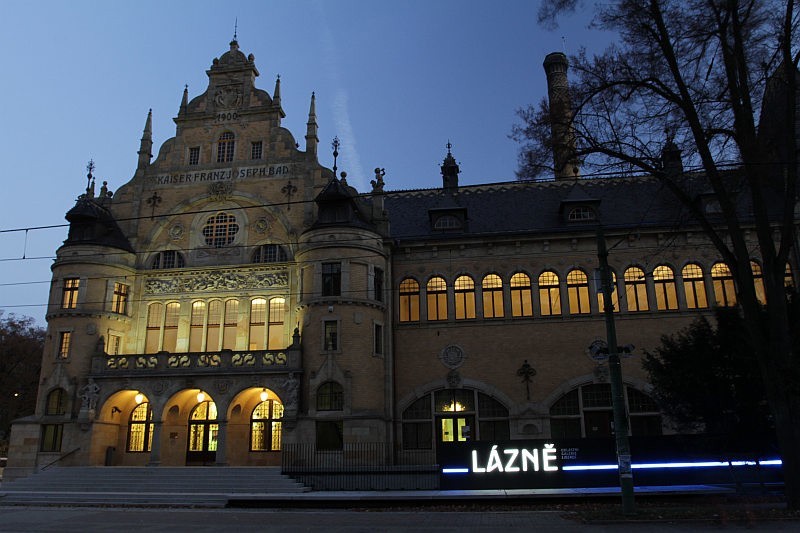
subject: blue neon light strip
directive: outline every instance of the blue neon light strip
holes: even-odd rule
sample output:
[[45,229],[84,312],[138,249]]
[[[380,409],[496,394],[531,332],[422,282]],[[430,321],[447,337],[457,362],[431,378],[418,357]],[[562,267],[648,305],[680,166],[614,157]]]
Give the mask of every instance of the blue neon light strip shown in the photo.
[[[755,461],[734,461],[730,462],[720,461],[680,462],[646,463],[632,464],[632,469],[643,469],[690,468],[713,468],[733,466],[737,467],[742,466],[780,466],[782,465],[782,459],[774,459],[757,462]],[[596,465],[570,465],[562,467],[562,471],[585,471],[608,470],[614,470],[618,469],[618,465],[614,464],[600,464]],[[470,473],[470,468],[442,468],[442,474],[463,474]]]

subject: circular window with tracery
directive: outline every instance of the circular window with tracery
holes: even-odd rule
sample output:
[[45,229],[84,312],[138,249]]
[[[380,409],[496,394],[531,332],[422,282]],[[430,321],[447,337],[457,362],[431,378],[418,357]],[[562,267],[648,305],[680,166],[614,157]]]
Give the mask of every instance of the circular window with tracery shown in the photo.
[[207,245],[217,248],[223,247],[232,243],[239,229],[235,216],[222,212],[220,212],[208,219],[202,230]]

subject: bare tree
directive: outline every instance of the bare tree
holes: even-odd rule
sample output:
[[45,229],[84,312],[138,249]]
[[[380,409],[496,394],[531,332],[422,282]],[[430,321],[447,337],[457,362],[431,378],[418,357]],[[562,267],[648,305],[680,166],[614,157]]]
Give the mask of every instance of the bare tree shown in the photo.
[[[800,355],[793,350],[800,326],[791,316],[784,284],[787,261],[796,250],[797,155],[798,31],[794,0],[614,0],[596,7],[595,26],[618,33],[620,43],[593,57],[584,50],[570,60],[573,113],[568,115],[575,145],[575,157],[581,160],[584,173],[636,171],[653,175],[684,204],[732,270],[745,325],[764,381],[781,449],[789,506],[800,509]],[[546,103],[518,111],[523,123],[513,127],[511,136],[522,143],[519,179],[535,179],[552,164],[551,122],[560,120]],[[574,10],[580,0],[545,0],[539,22],[552,23],[558,15]],[[757,300],[751,267],[752,256],[761,257],[767,308]],[[699,192],[710,193],[719,206],[718,213],[710,214],[696,201]],[[748,246],[747,231],[754,233],[759,249]],[[758,319],[765,312],[767,321]]]

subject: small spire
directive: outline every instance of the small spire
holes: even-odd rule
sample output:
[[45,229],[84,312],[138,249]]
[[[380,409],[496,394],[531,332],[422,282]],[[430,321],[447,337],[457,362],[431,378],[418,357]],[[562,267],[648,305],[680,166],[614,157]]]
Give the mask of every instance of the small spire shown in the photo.
[[179,114],[184,114],[187,112],[188,104],[188,84],[186,84],[184,88],[184,89],[180,106]]
[[315,155],[317,154],[317,148],[319,140],[317,132],[318,132],[318,126],[316,121],[315,104],[315,93],[312,92],[308,118],[307,127],[307,132],[305,137],[306,141],[306,152]]
[[338,149],[340,145],[340,140],[339,142],[338,136],[335,136],[332,142],[333,153],[334,161],[333,167],[334,179],[336,179],[337,175],[337,159],[339,154]]
[[87,172],[87,180],[86,195],[89,196],[93,179],[93,172],[95,168],[95,163],[94,165],[93,159],[90,159],[86,166]]
[[237,41],[238,25],[238,17],[236,17],[235,20],[235,25],[234,30],[233,41]]
[[446,145],[447,149],[447,154],[441,167],[441,172],[443,179],[443,188],[448,191],[457,192],[458,188],[458,174],[460,173],[460,169],[451,151],[452,145],[449,139]]
[[149,109],[143,133],[140,144],[140,148],[138,152],[139,157],[138,161],[137,170],[142,170],[149,165],[152,155],[152,109]]
[[280,74],[278,74],[276,78],[275,88],[274,90],[273,97],[273,101],[276,105],[280,106],[281,95],[280,94]]

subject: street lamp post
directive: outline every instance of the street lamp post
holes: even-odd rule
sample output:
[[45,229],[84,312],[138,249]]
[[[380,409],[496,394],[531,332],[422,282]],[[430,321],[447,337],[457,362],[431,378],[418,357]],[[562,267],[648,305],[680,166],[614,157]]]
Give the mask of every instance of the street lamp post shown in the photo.
[[597,228],[597,238],[598,256],[600,265],[601,289],[603,294],[604,310],[608,350],[609,374],[611,385],[614,428],[618,470],[622,500],[622,508],[625,515],[635,514],[634,490],[632,471],[630,447],[628,437],[629,425],[625,406],[620,358],[618,351],[612,299],[611,275],[608,263],[608,253],[602,227]]

